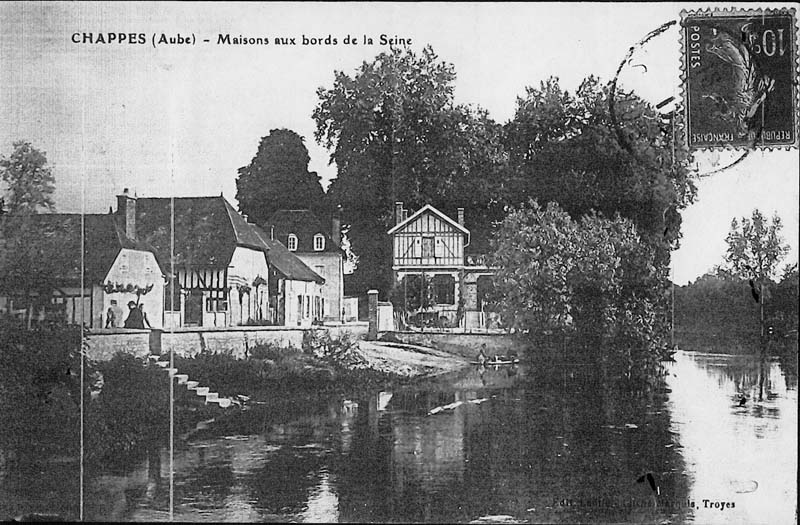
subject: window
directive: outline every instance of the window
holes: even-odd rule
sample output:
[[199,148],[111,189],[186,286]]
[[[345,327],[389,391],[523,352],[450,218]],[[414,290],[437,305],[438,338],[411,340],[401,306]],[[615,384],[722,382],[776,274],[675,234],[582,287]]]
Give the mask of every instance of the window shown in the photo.
[[422,258],[430,258],[434,257],[434,237],[422,237]]
[[433,279],[433,283],[435,298],[437,304],[454,304],[455,278],[451,275],[435,275]]
[[289,234],[287,241],[287,249],[290,251],[296,251],[298,246],[298,241],[297,236],[293,234]]
[[315,251],[323,251],[325,248],[325,239],[323,235],[321,234],[316,234],[313,239],[313,246]]
[[325,273],[325,266],[323,265],[317,265],[313,267],[316,274],[325,279],[326,278]]
[[228,309],[227,291],[217,291],[215,292],[211,292],[211,296],[206,298],[206,312],[226,312]]

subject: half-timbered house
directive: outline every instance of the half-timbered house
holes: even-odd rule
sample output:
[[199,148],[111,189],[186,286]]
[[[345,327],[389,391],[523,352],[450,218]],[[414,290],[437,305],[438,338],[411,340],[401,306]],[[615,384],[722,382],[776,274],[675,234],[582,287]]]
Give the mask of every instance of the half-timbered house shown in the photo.
[[485,326],[483,311],[486,293],[491,285],[492,269],[485,264],[485,257],[481,254],[470,253],[468,249],[471,241],[470,232],[464,225],[464,208],[458,208],[456,221],[431,205],[427,205],[410,215],[399,201],[395,206],[395,225],[387,233],[392,236],[393,248],[392,269],[396,282],[401,282],[405,276],[421,276],[420,282],[430,282],[437,321],[443,321],[450,326]]
[[[164,298],[165,326],[232,326],[250,324],[311,325],[315,305],[321,304],[323,279],[284,247],[271,240],[254,225],[247,222],[224,197],[135,198],[124,194],[119,200],[118,213],[133,221],[137,234],[155,247],[157,257],[168,275],[174,271],[172,278],[168,278]],[[170,264],[170,253],[174,253],[174,264]]]

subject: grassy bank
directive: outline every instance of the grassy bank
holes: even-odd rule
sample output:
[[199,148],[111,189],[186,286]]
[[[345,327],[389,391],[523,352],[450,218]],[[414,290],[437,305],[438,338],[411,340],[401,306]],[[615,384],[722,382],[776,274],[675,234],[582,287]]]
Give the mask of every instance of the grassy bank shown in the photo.
[[257,346],[250,349],[246,359],[238,359],[228,354],[199,354],[191,358],[175,357],[175,367],[185,374],[225,396],[246,395],[260,400],[286,396],[327,396],[334,394],[353,396],[399,384],[408,380],[407,376],[373,368],[358,350],[358,342],[346,336],[331,338],[326,332],[311,332],[305,336],[302,350],[287,349],[267,344]]

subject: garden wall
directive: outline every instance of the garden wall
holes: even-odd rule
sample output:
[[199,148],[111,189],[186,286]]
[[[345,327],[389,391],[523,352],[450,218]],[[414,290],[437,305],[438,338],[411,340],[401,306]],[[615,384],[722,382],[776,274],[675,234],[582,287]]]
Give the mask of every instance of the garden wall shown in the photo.
[[[91,360],[107,360],[120,351],[143,357],[151,353],[158,354],[174,350],[176,354],[187,357],[193,356],[201,352],[218,353],[229,353],[237,357],[244,358],[251,347],[261,344],[269,344],[288,349],[300,349],[302,345],[303,333],[312,329],[306,328],[297,328],[258,326],[255,327],[199,328],[176,328],[171,332],[123,329],[111,330],[94,330],[88,334],[88,355]],[[357,339],[363,339],[367,332],[368,323],[349,323],[342,325],[321,326],[313,329],[328,331],[331,337],[337,338],[346,333]]]

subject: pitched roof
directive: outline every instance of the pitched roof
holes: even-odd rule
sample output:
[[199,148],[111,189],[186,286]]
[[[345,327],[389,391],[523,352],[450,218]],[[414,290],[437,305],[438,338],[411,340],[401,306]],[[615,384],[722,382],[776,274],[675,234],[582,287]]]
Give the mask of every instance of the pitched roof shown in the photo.
[[254,225],[250,225],[254,230],[261,241],[269,247],[269,251],[267,257],[268,263],[288,279],[293,280],[312,282],[323,284],[325,280],[305,264],[296,256],[277,240],[272,239],[260,228]]
[[390,229],[387,233],[392,234],[404,228],[423,214],[427,212],[433,213],[452,226],[456,229],[467,235],[470,233],[466,228],[448,216],[431,205],[427,204],[416,212],[401,222]]
[[207,267],[216,268],[227,267],[237,245],[267,252],[270,248],[261,241],[253,229],[223,196],[207,197],[140,198],[136,199],[136,226],[137,236],[148,240],[155,246],[159,260],[168,265],[170,248],[170,213],[173,199],[175,212],[175,254],[177,259],[198,268]]
[[[298,210],[280,210],[274,213],[267,222],[267,229],[274,226],[274,236],[286,245],[289,234],[294,234],[299,239],[296,251],[301,253],[312,252],[318,253],[322,252],[337,253],[344,253],[332,240],[330,227],[326,227],[312,211],[305,209]],[[318,234],[324,235],[325,245],[323,251],[313,250],[313,237]]]
[[[17,245],[10,239],[5,240],[4,254],[0,262],[0,279],[7,288],[13,288],[17,279],[47,279],[58,286],[79,285],[81,275],[81,214],[36,214],[25,218],[16,226],[22,234],[21,244]],[[114,214],[85,214],[84,219],[84,279],[91,284],[102,283],[122,248],[146,251],[154,251],[147,244],[126,237]],[[14,219],[8,216],[4,222]]]

